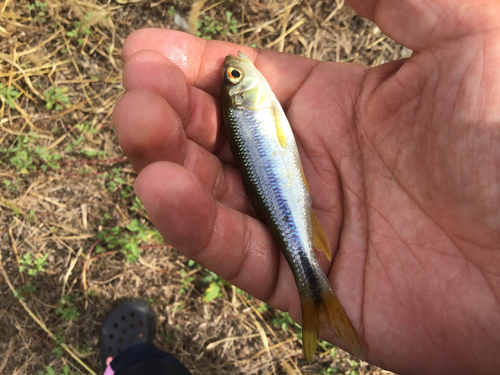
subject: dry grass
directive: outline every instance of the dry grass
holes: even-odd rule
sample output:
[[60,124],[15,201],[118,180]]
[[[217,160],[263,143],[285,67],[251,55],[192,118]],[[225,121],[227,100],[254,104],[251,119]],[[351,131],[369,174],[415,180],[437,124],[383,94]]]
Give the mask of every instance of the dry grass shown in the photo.
[[[135,175],[116,142],[111,122],[112,108],[124,91],[121,85],[121,46],[129,32],[144,27],[176,28],[187,26],[205,36],[327,60],[357,62],[374,65],[399,58],[405,51],[386,37],[371,23],[359,17],[340,0],[336,2],[322,1],[191,1],[7,0],[0,4],[0,184],[2,192],[0,198],[0,374],[47,374],[49,365],[59,375],[67,365],[70,374],[100,373],[97,352],[100,323],[116,300],[133,296],[150,299],[159,319],[158,346],[174,354],[195,374],[285,374],[316,373],[375,374],[388,373],[365,363],[361,364],[346,353],[326,344],[319,348],[314,363],[308,366],[303,358],[296,327],[288,325],[284,331],[272,322],[287,322],[287,316],[273,310],[189,262],[170,247],[162,243],[133,192],[132,185]],[[220,295],[209,303],[202,297],[210,282],[222,287]],[[140,251],[138,260],[127,263],[135,251]]]

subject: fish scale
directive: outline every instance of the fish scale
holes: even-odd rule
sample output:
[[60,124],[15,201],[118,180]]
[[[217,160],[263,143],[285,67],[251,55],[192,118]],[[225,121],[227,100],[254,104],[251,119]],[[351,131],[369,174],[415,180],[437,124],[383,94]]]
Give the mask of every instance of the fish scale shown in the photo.
[[258,186],[257,190],[274,224],[280,232],[287,247],[292,250],[294,264],[297,271],[305,276],[304,270],[315,266],[319,267],[315,258],[309,256],[314,253],[304,249],[312,249],[311,234],[308,215],[306,209],[309,199],[306,187],[301,181],[300,171],[295,168],[290,168],[282,162],[293,159],[293,154],[288,150],[283,150],[273,137],[272,129],[267,129],[259,124],[270,121],[272,115],[268,110],[253,111],[244,108],[230,110],[230,117],[235,124],[244,124],[244,126],[235,126],[235,135],[241,149],[241,156],[247,168],[249,179],[253,185]]

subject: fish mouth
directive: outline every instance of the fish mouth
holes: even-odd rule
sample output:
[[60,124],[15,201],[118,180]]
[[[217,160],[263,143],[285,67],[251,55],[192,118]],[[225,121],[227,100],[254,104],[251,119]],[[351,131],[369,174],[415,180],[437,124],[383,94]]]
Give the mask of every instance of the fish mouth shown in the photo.
[[238,51],[237,56],[231,55],[227,55],[224,60],[223,65],[224,68],[227,68],[230,64],[232,61],[237,60],[235,61],[247,62],[251,61],[248,57],[247,55],[240,51]]
[[241,51],[238,51],[237,55],[239,56],[237,57],[244,61],[251,61],[248,56]]

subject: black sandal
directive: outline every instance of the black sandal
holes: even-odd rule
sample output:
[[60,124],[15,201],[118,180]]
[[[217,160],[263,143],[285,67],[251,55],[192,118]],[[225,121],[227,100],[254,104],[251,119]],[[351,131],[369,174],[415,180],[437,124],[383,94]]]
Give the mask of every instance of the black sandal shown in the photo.
[[106,361],[108,357],[115,357],[125,350],[134,345],[144,343],[152,343],[155,337],[156,331],[155,315],[153,310],[149,304],[145,301],[140,299],[131,299],[120,303],[111,310],[106,317],[102,327],[100,339],[100,352],[99,356],[103,370],[106,368]]

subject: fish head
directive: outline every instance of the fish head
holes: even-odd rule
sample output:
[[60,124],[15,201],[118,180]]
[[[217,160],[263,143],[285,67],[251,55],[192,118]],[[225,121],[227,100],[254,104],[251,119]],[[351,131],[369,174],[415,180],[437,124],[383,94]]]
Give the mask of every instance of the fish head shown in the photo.
[[272,92],[267,82],[248,57],[242,52],[238,52],[238,56],[229,55],[225,57],[222,73],[222,92],[224,101],[229,101],[228,105],[235,107],[239,106],[256,110],[269,107],[271,104],[269,99]]

